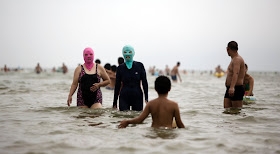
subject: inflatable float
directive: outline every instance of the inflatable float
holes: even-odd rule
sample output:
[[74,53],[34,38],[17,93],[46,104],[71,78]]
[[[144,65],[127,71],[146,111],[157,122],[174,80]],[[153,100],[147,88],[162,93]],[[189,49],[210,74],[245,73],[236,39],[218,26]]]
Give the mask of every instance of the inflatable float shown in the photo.
[[224,72],[218,73],[217,71],[214,75],[219,78],[223,76],[224,76]]
[[243,102],[244,104],[255,103],[256,99],[254,96],[243,96]]

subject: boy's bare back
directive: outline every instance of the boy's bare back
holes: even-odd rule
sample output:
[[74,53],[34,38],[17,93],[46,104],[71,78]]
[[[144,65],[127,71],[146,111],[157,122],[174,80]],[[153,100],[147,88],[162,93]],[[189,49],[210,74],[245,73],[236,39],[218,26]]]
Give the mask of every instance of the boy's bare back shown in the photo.
[[173,101],[169,100],[165,97],[158,97],[158,98],[151,101],[147,104],[148,109],[149,107],[150,114],[151,112],[153,122],[152,123],[152,127],[157,127],[155,128],[162,127],[167,127],[172,128],[173,118],[174,116],[178,127],[180,128],[184,128],[184,126],[181,120],[179,111],[178,104]]

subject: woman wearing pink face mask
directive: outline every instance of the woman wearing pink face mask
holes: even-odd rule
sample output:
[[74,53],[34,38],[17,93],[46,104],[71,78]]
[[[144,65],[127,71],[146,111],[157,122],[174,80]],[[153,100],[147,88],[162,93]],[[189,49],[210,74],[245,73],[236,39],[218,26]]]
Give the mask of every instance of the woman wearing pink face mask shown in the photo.
[[[94,109],[95,108],[101,108],[102,106],[102,94],[100,88],[100,87],[104,87],[110,84],[110,80],[105,70],[102,66],[95,63],[93,63],[94,57],[94,53],[92,49],[90,48],[85,48],[83,54],[85,63],[83,65],[79,66],[76,68],[74,73],[73,82],[69,93],[67,103],[69,107],[72,102],[72,96],[76,90],[79,84],[79,86],[77,94],[77,106],[82,107],[86,107]],[[103,82],[100,82],[101,77],[103,80]]]

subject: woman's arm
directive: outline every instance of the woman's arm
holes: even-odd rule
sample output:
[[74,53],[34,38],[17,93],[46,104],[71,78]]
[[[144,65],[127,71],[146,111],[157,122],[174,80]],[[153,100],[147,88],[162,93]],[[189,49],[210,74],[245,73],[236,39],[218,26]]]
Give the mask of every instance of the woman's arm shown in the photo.
[[70,90],[68,97],[67,104],[69,107],[72,102],[72,96],[75,92],[77,88],[78,84],[79,77],[81,70],[81,66],[78,66],[75,70],[72,84]]
[[143,64],[141,62],[142,66],[142,72],[141,76],[142,84],[145,96],[145,101],[147,104],[148,100],[148,84],[146,74],[146,72]]

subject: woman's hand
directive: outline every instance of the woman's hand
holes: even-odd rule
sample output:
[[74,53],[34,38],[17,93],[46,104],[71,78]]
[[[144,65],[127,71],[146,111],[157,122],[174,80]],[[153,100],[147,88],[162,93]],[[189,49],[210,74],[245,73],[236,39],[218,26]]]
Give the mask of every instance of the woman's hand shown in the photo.
[[100,88],[100,87],[99,83],[95,83],[95,85],[94,83],[92,87],[90,87],[90,91],[94,92]]
[[69,107],[72,102],[72,96],[68,96],[67,104]]

